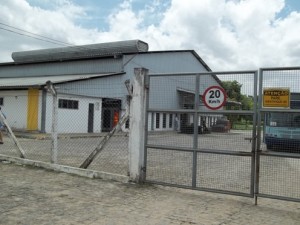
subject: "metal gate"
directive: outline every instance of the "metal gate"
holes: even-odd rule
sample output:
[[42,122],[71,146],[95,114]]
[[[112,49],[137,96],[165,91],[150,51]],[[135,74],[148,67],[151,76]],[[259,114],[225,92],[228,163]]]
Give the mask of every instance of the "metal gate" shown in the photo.
[[259,70],[259,101],[258,124],[258,132],[257,149],[259,149],[256,160],[257,162],[255,188],[256,197],[265,197],[300,202],[300,110],[300,67],[292,68],[264,68]]
[[[229,194],[251,197],[254,196],[256,133],[256,118],[257,86],[257,71],[237,71],[233,72],[214,72],[175,74],[149,74],[149,92],[147,101],[146,148],[145,156],[146,168],[146,181],[152,183]],[[234,98],[234,91],[230,94],[231,98],[226,100],[218,98],[222,93],[213,88],[223,87],[225,83],[236,88],[242,88],[247,95]],[[240,101],[246,101],[250,98],[253,104],[251,108],[243,108]],[[210,107],[206,101],[205,96],[211,99],[212,104],[220,104],[220,107]]]
[[[254,197],[257,204],[257,197],[262,197],[294,201],[300,201],[300,71],[300,67],[295,68],[265,68],[255,71],[215,72],[176,74],[150,74],[147,103],[145,151],[146,173],[146,181],[151,183],[192,189],[250,197]],[[207,98],[218,105],[218,100],[223,101],[224,105],[220,103],[218,108],[209,105]],[[227,99],[217,98],[223,88],[226,90]],[[239,91],[244,94],[238,95]]]

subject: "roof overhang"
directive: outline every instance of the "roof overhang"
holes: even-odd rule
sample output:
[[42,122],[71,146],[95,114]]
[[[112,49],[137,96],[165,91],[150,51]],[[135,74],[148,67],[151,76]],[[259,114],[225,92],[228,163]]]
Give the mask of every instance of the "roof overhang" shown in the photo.
[[109,76],[122,75],[125,73],[106,73],[104,74],[88,74],[66,75],[62,75],[39,77],[29,77],[7,78],[0,78],[0,90],[10,90],[33,88],[41,88],[45,86],[48,81],[49,81],[54,84],[60,84],[72,82],[77,82],[92,79],[100,78]]
[[[190,90],[179,87],[176,88],[176,89],[178,92],[190,94],[195,95],[195,91],[194,90]],[[203,95],[199,93],[199,96],[201,96]]]

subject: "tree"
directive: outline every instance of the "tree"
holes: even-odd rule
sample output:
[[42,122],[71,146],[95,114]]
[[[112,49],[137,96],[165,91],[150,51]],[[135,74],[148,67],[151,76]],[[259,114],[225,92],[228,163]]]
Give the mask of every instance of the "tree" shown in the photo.
[[227,94],[227,97],[231,100],[235,101],[240,102],[242,98],[241,90],[242,84],[238,83],[235,79],[234,81],[224,81],[223,80],[222,85],[225,90]]
[[[225,90],[227,94],[227,102],[231,101],[234,102],[237,107],[234,107],[234,109],[238,108],[244,110],[249,110],[253,109],[253,97],[249,96],[246,95],[241,93],[242,84],[241,84],[235,80],[233,81],[222,81],[222,85]],[[227,117],[230,121],[232,125],[238,120],[242,120],[243,119],[247,121],[251,120],[251,116],[247,116],[243,115],[241,116],[235,115],[231,115]],[[227,109],[231,109],[233,108],[229,108]]]

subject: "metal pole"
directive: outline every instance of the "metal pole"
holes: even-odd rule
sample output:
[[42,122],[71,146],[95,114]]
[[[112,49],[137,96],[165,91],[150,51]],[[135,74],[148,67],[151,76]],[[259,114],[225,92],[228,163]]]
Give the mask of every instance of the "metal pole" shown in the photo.
[[259,79],[259,83],[258,102],[258,107],[257,114],[258,112],[257,119],[257,133],[256,152],[255,150],[256,157],[255,155],[256,161],[255,159],[256,164],[255,181],[255,194],[254,192],[255,198],[255,204],[256,206],[258,202],[259,186],[259,180],[260,162],[260,154],[261,136],[261,118],[262,100],[262,95],[263,77],[263,73],[262,69],[259,69],[259,75],[258,73]]
[[[148,135],[148,127],[149,129],[148,122],[148,117],[149,101],[150,83],[150,78],[148,74],[149,73],[145,73],[145,83],[144,87],[145,93],[145,100],[146,98],[145,105],[145,124],[144,141],[144,165],[142,168],[143,175],[143,179],[144,181],[146,180],[147,172],[146,167],[147,169],[147,153]],[[151,121],[153,124],[153,120],[151,117]]]
[[198,147],[198,131],[199,115],[198,111],[199,109],[199,99],[200,79],[200,75],[196,75],[195,78],[195,92],[194,113],[194,126],[193,145],[193,150],[194,148],[193,154],[193,158],[192,177],[192,187],[195,188],[196,188],[197,170],[197,151],[196,151]]
[[251,180],[250,193],[253,197],[254,196],[255,182],[255,170],[256,172],[255,165],[256,146],[257,140],[257,128],[258,124],[257,117],[257,90],[258,84],[257,86],[258,78],[258,72],[255,72],[254,75],[254,95],[253,93],[254,99],[253,116],[252,125],[253,123],[252,138],[252,148],[251,155],[252,153],[251,162]]

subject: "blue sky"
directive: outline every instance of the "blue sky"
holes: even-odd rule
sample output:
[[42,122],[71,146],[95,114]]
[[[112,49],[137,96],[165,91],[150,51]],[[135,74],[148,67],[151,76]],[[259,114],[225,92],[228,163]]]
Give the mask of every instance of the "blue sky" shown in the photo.
[[278,14],[283,17],[285,17],[286,16],[293,11],[298,11],[299,13],[300,9],[300,1],[298,0],[286,0],[286,5],[282,12],[283,13]]
[[[12,0],[1,0],[0,23],[0,62],[12,61],[11,52],[46,48],[61,47],[62,45],[39,40],[35,34],[76,45],[135,39],[140,39],[147,42],[151,50],[163,50],[194,49],[213,70],[254,69],[264,66],[300,66],[300,0],[294,0],[146,0]],[[16,27],[25,31],[15,29]]]
[[[85,28],[94,29],[107,30],[109,27],[107,21],[106,21],[108,16],[120,7],[124,0],[73,0],[71,2],[85,9],[87,15],[85,18],[81,18],[76,22]],[[45,9],[55,9],[57,6],[56,1],[46,0],[28,0],[27,2],[32,6],[36,6]],[[147,5],[151,5],[151,1],[143,0],[132,0],[131,3],[132,10],[136,12],[144,9]],[[160,9],[165,10],[170,4],[171,0],[164,0],[162,1],[155,1],[160,3]],[[145,25],[150,23],[154,23],[159,22],[159,18],[152,19],[152,21],[150,17],[145,23]]]
[[[72,2],[77,5],[85,8],[88,15],[89,16],[76,22],[82,26],[89,28],[108,29],[108,25],[105,21],[108,15],[109,16],[124,0],[73,0]],[[286,16],[293,11],[300,11],[300,0],[285,0],[286,4],[284,8],[281,12],[277,14],[277,18],[287,17]],[[44,9],[54,9],[56,5],[55,1],[43,0],[28,0],[29,5],[40,7]],[[142,10],[148,3],[149,5],[149,0],[132,0],[132,9],[135,11]],[[163,1],[165,6],[170,5],[170,0]]]

